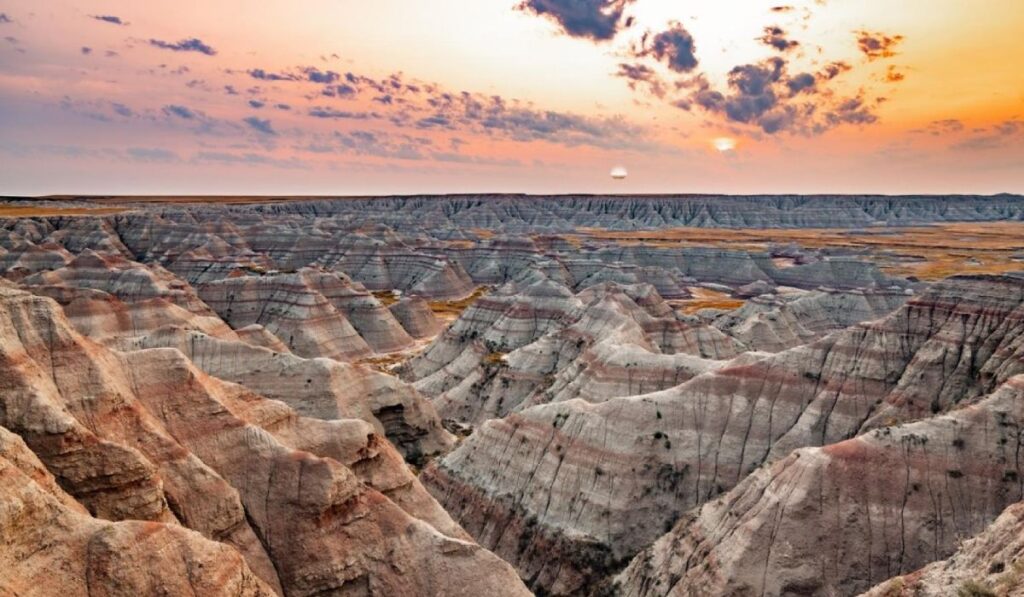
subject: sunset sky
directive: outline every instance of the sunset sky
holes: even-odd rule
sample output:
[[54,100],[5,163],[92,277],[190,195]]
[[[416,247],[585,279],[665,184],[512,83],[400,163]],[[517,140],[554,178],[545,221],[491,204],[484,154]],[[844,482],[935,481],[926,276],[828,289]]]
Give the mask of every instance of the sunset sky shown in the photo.
[[[108,193],[131,194],[357,194],[475,192],[968,193],[1024,192],[1024,2],[1017,0],[816,0],[794,2],[639,0],[251,0],[168,1],[1,0],[0,5],[0,194]],[[623,181],[608,175],[615,165],[629,170]]]

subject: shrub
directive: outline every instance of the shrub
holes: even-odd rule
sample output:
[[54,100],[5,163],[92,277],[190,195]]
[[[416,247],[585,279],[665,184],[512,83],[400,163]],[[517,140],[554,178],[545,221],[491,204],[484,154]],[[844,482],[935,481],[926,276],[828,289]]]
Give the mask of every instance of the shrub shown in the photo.
[[968,580],[961,584],[957,591],[957,597],[996,597],[996,594],[989,588],[985,585],[976,581]]

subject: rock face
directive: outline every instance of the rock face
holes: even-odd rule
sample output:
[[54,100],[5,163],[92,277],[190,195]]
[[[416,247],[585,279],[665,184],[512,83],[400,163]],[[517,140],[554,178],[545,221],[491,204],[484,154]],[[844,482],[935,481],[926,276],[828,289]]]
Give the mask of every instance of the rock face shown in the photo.
[[960,539],[980,533],[1005,507],[1022,499],[1021,464],[1016,456],[1019,428],[1024,411],[1024,376],[1018,376],[978,403],[926,421],[869,432],[857,438],[823,447],[797,450],[771,466],[761,468],[721,498],[688,515],[672,531],[639,556],[618,579],[623,595],[695,595],[698,590],[715,594],[827,595],[839,592],[854,594],[890,577],[912,571],[926,563],[953,553]]
[[404,297],[389,307],[392,313],[409,335],[418,339],[433,337],[441,331],[442,325],[432,312],[426,300],[421,297]]
[[866,231],[882,248],[812,244],[702,245],[682,227],[880,227],[939,222],[1022,219],[1021,197],[555,197],[461,196],[128,205],[115,216],[0,218],[0,594],[483,595],[857,595],[1024,594],[1021,529],[1024,480],[1018,456],[1024,422],[1024,274],[959,276],[931,285],[886,274],[899,255],[883,250],[893,230]]
[[351,361],[366,357],[376,352],[389,352],[411,347],[412,339],[387,308],[368,292],[339,274],[312,269],[305,269],[293,274],[230,277],[200,286],[200,297],[235,329],[259,324],[268,333],[279,339],[290,351],[307,358],[326,357],[342,361]]
[[177,525],[135,521],[111,522],[89,516],[81,506],[61,490],[43,465],[16,435],[0,428],[0,519],[0,530],[4,539],[0,554],[0,592],[12,595],[101,595],[192,594],[235,596],[270,596],[275,594],[273,588],[254,574],[238,551]]
[[[390,445],[366,421],[347,419],[324,421],[301,417],[285,405],[203,373],[177,349],[152,349],[115,353],[74,332],[55,302],[16,290],[0,289],[0,336],[4,394],[0,398],[0,426],[20,436],[40,465],[26,468],[27,455],[5,459],[0,479],[12,474],[11,460],[40,481],[1,483],[3,488],[28,487],[56,490],[41,469],[49,470],[66,496],[13,495],[14,504],[29,504],[47,524],[28,523],[30,545],[48,544],[47,523],[63,528],[81,526],[81,543],[62,541],[64,551],[46,552],[58,566],[86,566],[86,577],[115,592],[142,591],[160,581],[171,587],[175,572],[235,595],[271,590],[301,596],[333,591],[382,594],[526,594],[511,568],[473,543],[422,488]],[[26,567],[37,561],[16,544],[4,543],[0,555]],[[1,507],[3,526],[20,525],[25,518]],[[127,547],[138,542],[156,549],[156,557]],[[167,580],[146,571],[151,564],[157,572],[168,566]],[[98,519],[154,521],[111,524]],[[74,511],[74,517],[61,523],[64,510]],[[15,444],[5,432],[5,453]],[[132,559],[150,557],[141,568]]]
[[1020,555],[1024,547],[1024,503],[1018,503],[1009,507],[984,531],[977,536],[964,542],[951,557],[931,564],[908,575],[897,577],[882,583],[863,595],[867,597],[940,597],[951,594],[954,589],[958,594],[977,595],[1019,595],[1024,589],[1024,578],[1021,573]]
[[909,298],[903,291],[848,291],[822,290],[792,295],[765,294],[753,298],[737,309],[712,318],[712,325],[739,341],[749,350],[776,352],[808,343],[830,333],[861,322],[878,319],[894,311]]
[[609,283],[593,286],[575,295],[566,287],[542,276],[513,282],[477,301],[424,352],[406,365],[403,374],[422,392],[433,397],[442,417],[475,424],[534,405],[582,397],[594,402],[672,387],[722,364],[713,359],[737,355],[739,344],[713,327],[693,324],[680,318],[650,285],[621,286]]
[[597,403],[577,399],[530,408],[484,424],[455,451],[428,469],[423,477],[429,488],[476,538],[513,563],[532,585],[552,593],[566,594],[580,591],[623,564],[669,528],[683,513],[729,490],[762,465],[769,466],[801,447],[833,444],[886,425],[928,417],[988,393],[1024,369],[1024,277],[960,277],[937,285],[882,321],[861,324],[806,345],[768,356],[749,354],[670,389]]
[[384,434],[409,459],[417,463],[423,457],[437,455],[453,446],[453,439],[442,427],[434,406],[412,387],[390,376],[368,369],[327,359],[304,359],[297,356],[243,343],[224,340],[181,328],[166,328],[139,341],[135,348],[171,347],[180,350],[205,372],[218,378],[242,384],[268,398],[279,400],[289,405],[300,415],[320,419],[357,418],[369,422],[380,433]]

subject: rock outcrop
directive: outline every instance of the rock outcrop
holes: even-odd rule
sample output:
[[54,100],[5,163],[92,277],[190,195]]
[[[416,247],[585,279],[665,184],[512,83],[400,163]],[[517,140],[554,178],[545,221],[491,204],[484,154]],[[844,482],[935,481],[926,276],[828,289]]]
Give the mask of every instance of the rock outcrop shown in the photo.
[[[97,562],[96,585],[118,591],[119,574],[132,574],[124,582],[145,592],[158,578],[130,564],[135,557],[155,566],[170,566],[187,578],[194,567],[197,582],[208,572],[234,593],[256,593],[267,588],[295,596],[335,591],[394,594],[526,594],[511,568],[472,542],[420,486],[391,446],[365,421],[346,419],[324,421],[297,416],[289,407],[203,373],[178,350],[160,348],[116,353],[77,334],[53,301],[16,290],[0,289],[0,342],[4,392],[0,399],[0,425],[20,436],[65,493],[61,507],[78,510],[76,519],[56,525],[66,528],[79,524],[90,555],[75,552],[75,542],[66,542],[67,552],[49,552],[55,565],[72,568]],[[27,566],[33,561],[14,543],[3,544],[0,555]],[[47,526],[33,523],[36,544],[47,545]],[[126,546],[139,541],[157,550],[151,557]],[[61,516],[51,503],[38,506],[41,517]],[[126,522],[109,528],[100,518],[112,521],[147,520],[152,523]],[[12,503],[38,501],[37,496],[27,496]],[[72,498],[85,507],[73,508]]]
[[794,449],[838,443],[875,428],[932,416],[990,392],[1024,368],[1024,277],[959,277],[935,286],[883,320],[860,324],[807,345],[770,355],[747,354],[677,386],[650,394],[610,399],[598,404],[576,399],[530,408],[483,424],[459,448],[424,472],[427,486],[477,539],[514,564],[533,586],[559,595],[580,591],[618,567],[667,530],[682,514],[729,490],[760,467],[782,460]]

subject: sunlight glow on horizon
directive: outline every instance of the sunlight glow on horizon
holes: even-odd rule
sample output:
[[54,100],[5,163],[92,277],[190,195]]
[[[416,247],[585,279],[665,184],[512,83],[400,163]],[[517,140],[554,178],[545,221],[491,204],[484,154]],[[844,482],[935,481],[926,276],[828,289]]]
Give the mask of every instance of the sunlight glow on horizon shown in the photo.
[[[517,10],[515,0],[454,0],[439,4],[394,0],[366,3],[309,0],[300,11],[284,0],[269,0],[256,9],[243,0],[196,3],[52,0],[43,11],[34,0],[8,0],[0,35],[0,193],[200,191],[227,188],[338,193],[445,191],[599,192],[617,188],[606,167],[623,159],[638,176],[629,185],[639,192],[1024,192],[1024,81],[1017,72],[1024,50],[1024,4],[1016,0],[987,0],[983,7],[954,0],[908,0],[898,8],[882,0],[845,4],[797,0],[787,10],[773,10],[778,2],[737,0],[688,7],[671,0],[634,0],[623,13],[635,22],[602,41],[570,36],[552,20]],[[651,36],[676,22],[692,36],[696,69],[678,72],[651,51]],[[781,77],[768,92],[729,102],[737,71],[763,69],[775,58],[784,61]],[[859,34],[901,37],[885,56],[869,57],[858,45]],[[793,47],[779,52],[764,41],[765,28],[777,26]],[[760,102],[777,103],[768,120],[749,113]],[[95,14],[117,15],[125,24],[98,21]],[[847,65],[833,77],[822,74],[836,62]],[[810,87],[795,84],[798,75],[815,78]],[[211,52],[179,43],[200,40]]]

